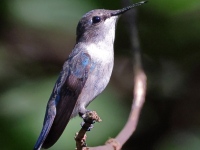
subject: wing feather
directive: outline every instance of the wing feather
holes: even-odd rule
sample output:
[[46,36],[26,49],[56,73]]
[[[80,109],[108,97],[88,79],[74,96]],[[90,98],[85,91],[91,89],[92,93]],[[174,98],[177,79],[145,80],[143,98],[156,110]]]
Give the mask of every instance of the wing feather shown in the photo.
[[[67,60],[67,64],[64,65],[63,70],[60,75],[55,85],[47,107],[43,128],[37,143],[36,142],[35,150],[36,150],[36,147],[48,148],[52,146],[59,138],[63,132],[70,119],[71,115],[76,104],[79,96],[83,88],[88,77],[88,74],[90,69],[91,59],[89,55],[85,53],[80,53]],[[53,109],[52,111],[53,106],[49,104],[55,104],[55,110]],[[56,113],[55,117],[53,117],[53,112],[57,112]]]

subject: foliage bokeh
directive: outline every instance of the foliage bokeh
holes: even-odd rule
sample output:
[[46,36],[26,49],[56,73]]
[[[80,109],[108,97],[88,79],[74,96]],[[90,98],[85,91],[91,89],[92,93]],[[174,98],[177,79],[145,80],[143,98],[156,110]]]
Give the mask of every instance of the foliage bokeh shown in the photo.
[[[121,8],[121,1],[95,1],[89,0],[84,2],[79,0],[73,1],[35,1],[31,0],[25,1],[11,1],[1,0],[0,5],[0,121],[0,148],[6,150],[19,149],[23,150],[31,149],[35,143],[41,129],[46,105],[52,89],[63,63],[72,49],[75,42],[75,32],[77,23],[83,14],[90,10],[98,8],[114,9]],[[163,0],[153,0],[148,3],[138,8],[138,28],[142,52],[144,66],[148,79],[148,87],[146,101],[140,119],[138,127],[136,132],[124,146],[124,149],[131,150],[133,149],[180,150],[188,149],[195,150],[200,147],[200,57],[200,10],[200,0],[175,0],[171,1]],[[95,101],[90,104],[89,109],[96,110],[103,120],[101,124],[95,124],[95,128],[88,134],[88,145],[93,146],[103,144],[108,137],[114,137],[120,130],[127,119],[131,104],[132,98],[132,85],[133,81],[132,62],[128,30],[122,15],[118,23],[116,34],[115,49],[115,65],[111,81],[107,89]],[[75,148],[75,143],[73,139],[74,135],[80,128],[81,119],[77,117],[70,122],[61,138],[51,149],[57,149],[61,150]]]

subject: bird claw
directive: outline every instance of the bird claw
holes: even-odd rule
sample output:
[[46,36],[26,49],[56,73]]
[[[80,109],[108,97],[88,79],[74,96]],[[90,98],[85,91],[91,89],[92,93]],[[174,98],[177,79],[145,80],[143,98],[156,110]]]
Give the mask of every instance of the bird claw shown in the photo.
[[95,126],[92,124],[85,125],[88,123],[82,122],[81,121],[81,126],[84,130],[89,131]]
[[84,122],[81,123],[82,128],[87,131],[90,131],[94,126],[92,125],[96,122],[98,122],[102,121],[98,115],[95,111],[89,111],[89,109],[86,113],[81,116],[82,117]]

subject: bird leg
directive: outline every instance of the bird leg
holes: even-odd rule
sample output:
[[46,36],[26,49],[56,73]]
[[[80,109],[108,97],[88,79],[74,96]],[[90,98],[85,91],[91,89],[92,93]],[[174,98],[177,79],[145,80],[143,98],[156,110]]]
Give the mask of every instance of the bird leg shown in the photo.
[[79,114],[83,119],[84,122],[81,123],[82,128],[87,131],[89,131],[93,128],[93,124],[96,122],[101,122],[102,120],[101,119],[96,112],[97,111],[90,111],[88,110],[85,114],[81,115],[82,114]]
[[89,131],[93,128],[93,124],[96,122],[98,122],[102,121],[98,115],[95,111],[88,111],[84,114],[79,113],[79,115],[83,118],[84,122],[81,123],[82,128],[81,129],[78,133],[76,133],[75,137],[76,145],[76,149],[79,150],[83,150],[83,148],[87,148],[86,139],[87,135],[86,137],[86,132]]

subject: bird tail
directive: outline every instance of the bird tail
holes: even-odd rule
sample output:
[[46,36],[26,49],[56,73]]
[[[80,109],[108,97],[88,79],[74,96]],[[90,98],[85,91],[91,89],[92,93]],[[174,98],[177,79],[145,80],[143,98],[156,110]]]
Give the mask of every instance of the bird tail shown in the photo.
[[54,117],[52,118],[48,118],[44,125],[43,126],[42,130],[38,139],[35,145],[33,150],[40,150],[49,132],[53,123]]

